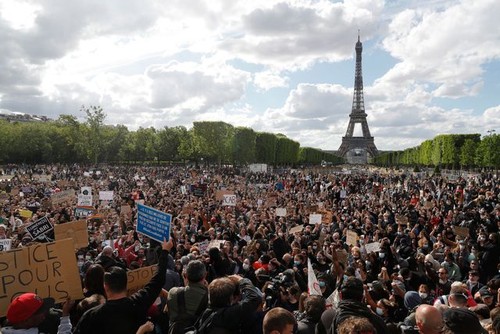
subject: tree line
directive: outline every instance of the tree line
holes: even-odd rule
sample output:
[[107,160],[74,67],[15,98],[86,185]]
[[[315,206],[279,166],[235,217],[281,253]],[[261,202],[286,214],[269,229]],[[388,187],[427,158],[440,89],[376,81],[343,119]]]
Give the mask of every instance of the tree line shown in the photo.
[[56,121],[40,122],[16,122],[0,121],[0,163],[98,163],[193,162],[245,165],[251,163],[263,163],[274,165],[318,164],[324,161],[336,164],[342,163],[343,159],[318,149],[307,147],[300,147],[299,143],[283,135],[264,132],[257,132],[247,127],[236,127],[224,122],[194,122],[191,130],[183,126],[167,127],[157,129],[150,127],[132,131],[123,125],[108,125],[104,123],[106,115],[100,106],[81,107],[86,116],[85,122],[79,122],[74,115],[61,115]]
[[500,166],[500,135],[492,133],[483,137],[479,134],[461,134],[439,135],[432,139],[422,142],[419,146],[410,148],[400,151],[396,151],[383,153],[374,158],[374,163],[380,166],[395,166],[399,165],[426,166],[439,166],[450,169],[482,167],[497,168]]

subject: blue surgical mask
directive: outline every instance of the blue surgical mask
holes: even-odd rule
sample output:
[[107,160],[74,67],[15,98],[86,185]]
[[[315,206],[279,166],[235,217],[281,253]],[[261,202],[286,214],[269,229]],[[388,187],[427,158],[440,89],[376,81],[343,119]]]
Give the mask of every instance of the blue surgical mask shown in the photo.
[[301,265],[301,262],[299,261],[294,261],[294,265],[297,266]]

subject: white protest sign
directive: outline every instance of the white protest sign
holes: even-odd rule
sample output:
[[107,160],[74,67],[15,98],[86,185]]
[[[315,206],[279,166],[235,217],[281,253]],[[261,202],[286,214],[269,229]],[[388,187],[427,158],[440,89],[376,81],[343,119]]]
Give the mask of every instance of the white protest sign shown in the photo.
[[365,249],[367,253],[377,252],[380,251],[380,243],[378,242],[372,242],[374,243],[369,243],[365,245]]
[[77,203],[78,206],[92,206],[92,203],[93,199],[92,195],[90,195],[78,194],[78,198]]
[[322,215],[320,214],[310,214],[309,219],[309,224],[321,224],[322,220]]
[[81,187],[81,194],[86,195],[92,195],[92,187],[88,186],[84,186],[86,187]]
[[281,217],[285,217],[287,215],[287,211],[286,208],[276,208],[276,216]]
[[99,200],[104,201],[113,201],[114,191],[99,191]]
[[224,206],[236,206],[236,195],[229,195],[225,194],[223,197],[222,204]]
[[346,190],[342,189],[340,192],[340,198],[346,198],[347,194]]
[[7,251],[11,249],[11,245],[12,241],[11,239],[0,239],[0,251]]

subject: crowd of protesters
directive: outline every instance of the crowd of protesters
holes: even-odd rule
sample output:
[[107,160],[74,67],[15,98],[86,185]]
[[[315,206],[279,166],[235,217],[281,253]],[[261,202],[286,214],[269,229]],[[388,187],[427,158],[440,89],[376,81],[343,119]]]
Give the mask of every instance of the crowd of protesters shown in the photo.
[[[51,241],[52,234],[33,240],[23,227],[46,215],[54,226],[78,220],[76,199],[68,203],[50,203],[51,195],[71,188],[78,194],[83,187],[90,187],[92,194],[113,190],[113,201],[100,201],[94,196],[94,212],[87,217],[89,244],[76,253],[85,299],[61,304],[59,314],[49,299],[42,300],[34,294],[25,294],[12,301],[2,328],[2,333],[137,333],[182,333],[189,328],[205,333],[500,333],[500,235],[500,184],[495,176],[489,173],[452,177],[383,169],[281,169],[270,172],[252,172],[237,168],[127,167],[109,166],[91,169],[76,165],[4,166],[0,176],[0,239],[12,239],[11,248],[27,247],[35,243]],[[136,232],[137,202],[173,215],[170,240],[160,243]],[[134,294],[127,296],[127,271],[155,264],[159,269],[149,284]],[[237,195],[235,205],[223,205],[220,193]],[[321,213],[321,221],[309,222],[316,215]],[[42,181],[35,175],[51,175]],[[32,215],[22,215],[23,210],[30,210]]]

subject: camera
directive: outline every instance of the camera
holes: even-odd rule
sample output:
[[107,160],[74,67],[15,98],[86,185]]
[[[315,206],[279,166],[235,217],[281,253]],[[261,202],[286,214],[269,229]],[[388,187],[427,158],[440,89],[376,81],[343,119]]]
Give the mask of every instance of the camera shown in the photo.
[[288,275],[281,272],[277,277],[271,279],[271,282],[269,283],[264,291],[266,298],[266,307],[271,308],[276,306],[280,298],[280,294],[282,290],[282,288],[286,289],[294,284],[293,276]]

